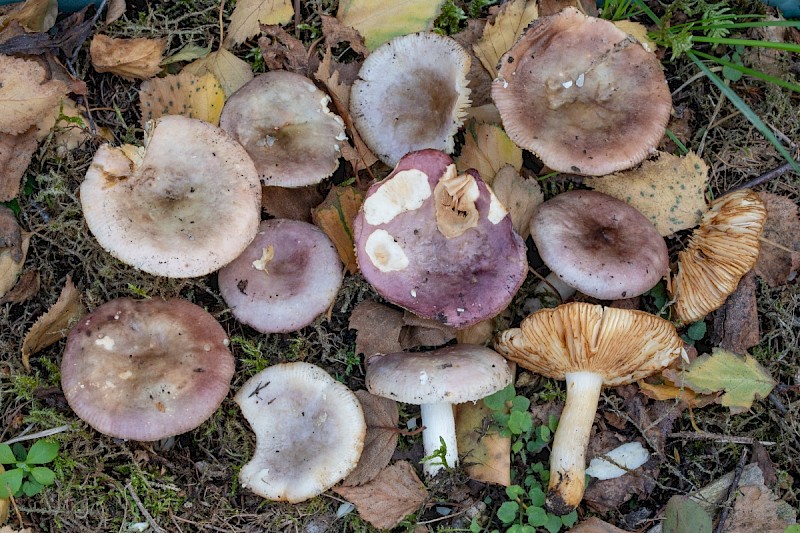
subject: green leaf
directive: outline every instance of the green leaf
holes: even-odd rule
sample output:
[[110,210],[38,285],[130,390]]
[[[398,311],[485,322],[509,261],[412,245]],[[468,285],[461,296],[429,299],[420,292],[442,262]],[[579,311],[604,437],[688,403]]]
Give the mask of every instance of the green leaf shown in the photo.
[[27,496],[33,496],[40,493],[44,487],[42,485],[34,480],[26,480],[22,486],[22,492]]
[[379,46],[395,37],[428,30],[436,17],[439,15],[443,0],[408,0],[401,2],[394,0],[341,0],[338,6],[337,17],[342,24],[353,27],[359,31],[364,38],[367,48],[372,51]]
[[794,524],[793,525],[789,525],[784,531],[783,533],[800,533],[800,525]]
[[482,529],[480,525],[477,521],[477,517],[473,517],[470,524],[469,529],[470,533],[479,533]]
[[546,498],[544,491],[539,487],[533,487],[528,493],[529,498],[532,506],[538,507],[542,507],[544,505]]
[[530,431],[532,427],[532,415],[526,411],[512,411],[508,423],[508,427],[514,434],[518,435]]
[[536,527],[540,527],[545,525],[548,521],[548,517],[546,511],[540,507],[529,506],[526,510],[526,515],[528,523],[532,526]]
[[483,399],[484,404],[490,409],[494,411],[504,411],[506,408],[506,402],[511,401],[515,396],[515,391],[512,383],[504,388],[484,398]]
[[562,522],[560,516],[549,514],[547,516],[547,520],[544,526],[547,531],[551,533],[557,533],[561,530]]
[[523,396],[515,396],[511,401],[511,407],[512,411],[518,411],[527,412],[530,407],[530,400]]
[[525,492],[524,488],[518,485],[509,485],[505,490],[507,495],[509,499],[515,500],[524,494]]
[[50,442],[42,440],[39,440],[31,447],[26,460],[27,464],[43,464],[48,463],[54,460],[58,453],[59,445],[57,442]]
[[539,439],[540,439],[545,442],[549,442],[551,437],[551,431],[549,427],[545,426],[540,426],[539,429]]
[[31,469],[31,477],[36,481],[42,485],[49,485],[54,484],[55,476],[54,472],[50,469],[46,467],[35,467]]
[[13,453],[10,446],[6,444],[0,444],[0,464],[11,464],[16,462],[16,458]]
[[705,335],[707,331],[707,326],[704,321],[700,321],[692,324],[687,328],[686,333],[691,340],[697,341],[701,340]]
[[20,442],[12,444],[12,450],[15,456],[17,461],[26,461],[27,453],[24,446]]
[[710,518],[700,505],[684,496],[673,496],[669,501],[666,508],[662,524],[662,528],[663,533],[710,533],[712,530],[712,523]]
[[746,355],[742,357],[722,349],[714,349],[711,355],[706,354],[695,359],[685,372],[683,379],[684,385],[697,392],[706,394],[721,391],[725,391],[718,401],[722,405],[729,407],[732,413],[742,412],[750,408],[756,396],[765,398],[775,386],[775,382],[771,376],[752,356]]
[[563,525],[569,528],[573,526],[577,521],[578,518],[576,509],[566,515],[561,516],[561,518]]
[[8,498],[9,494],[14,495],[18,494],[22,485],[23,473],[21,469],[12,469],[0,474],[0,498]]
[[509,524],[513,522],[517,519],[517,515],[519,508],[519,504],[516,502],[504,502],[500,507],[497,512],[497,517],[505,524]]

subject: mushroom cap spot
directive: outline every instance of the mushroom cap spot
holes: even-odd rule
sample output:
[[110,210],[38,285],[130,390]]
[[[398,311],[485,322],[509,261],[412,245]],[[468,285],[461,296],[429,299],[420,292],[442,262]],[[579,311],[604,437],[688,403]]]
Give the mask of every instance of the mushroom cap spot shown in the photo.
[[[335,247],[325,233],[315,226],[306,222],[284,219],[272,219],[261,223],[256,237],[239,257],[220,270],[218,276],[220,292],[236,318],[240,321],[263,333],[281,333],[295,331],[310,324],[330,307],[338,293],[343,277],[343,268]],[[260,268],[265,255],[267,259]],[[271,248],[272,256],[268,253]]]
[[178,278],[202,276],[219,269],[239,255],[256,234],[260,217],[261,187],[253,164],[245,150],[222,130],[205,122],[180,116],[165,116],[157,121],[140,165],[127,158],[122,149],[104,145],[97,151],[80,189],[81,206],[89,228],[103,248],[122,262],[154,275]]
[[225,104],[220,119],[220,127],[229,132],[246,150],[253,160],[264,186],[298,187],[316,184],[332,174],[337,168],[340,155],[339,145],[346,137],[343,120],[328,109],[329,98],[306,77],[286,71],[272,71],[255,77],[232,95]]
[[[478,192],[472,210],[477,218],[476,223],[465,231],[449,238],[440,231],[437,221],[438,202],[435,194],[426,199],[418,209],[401,213],[385,224],[371,225],[366,222],[363,209],[355,218],[353,235],[358,260],[363,276],[384,298],[425,318],[434,319],[454,327],[465,327],[496,315],[508,305],[527,275],[526,249],[523,240],[514,232],[509,216],[496,223],[489,220],[491,197],[488,188],[476,174],[470,174],[468,191],[474,184]],[[434,150],[422,150],[404,156],[388,179],[397,173],[415,168],[427,175],[430,189],[436,191],[440,179],[451,172],[452,159],[444,153]],[[373,260],[366,248],[369,237],[377,230],[385,230],[408,259],[408,267],[395,271],[383,271]],[[383,186],[384,181],[370,186],[365,203]]]
[[483,346],[466,344],[457,344],[428,352],[400,352],[383,355],[376,355],[369,358],[365,382],[368,390],[373,394],[409,404],[451,403],[455,404],[479,400],[507,386],[512,380],[511,370],[506,360],[495,351]]
[[741,278],[754,266],[760,251],[760,238],[767,215],[766,207],[758,195],[747,189],[729,193],[715,200],[703,216],[700,226],[693,232],[688,246],[678,254],[678,272],[671,280],[669,289],[675,301],[675,309],[678,319],[685,323],[696,322],[721,306],[729,295],[735,291]]
[[369,235],[364,246],[364,250],[372,263],[382,272],[390,272],[403,270],[409,266],[409,260],[402,248],[386,230],[382,229],[378,229]]
[[454,148],[454,136],[463,122],[470,102],[467,75],[470,68],[470,56],[454,39],[433,33],[418,33],[395,38],[379,47],[367,57],[351,90],[350,111],[356,127],[371,150],[387,165],[395,165],[406,153],[431,147],[451,154]]
[[[182,299],[136,301],[126,298],[109,301],[81,319],[69,333],[61,365],[61,384],[66,400],[76,414],[99,432],[118,438],[142,441],[152,441],[187,432],[197,427],[214,413],[228,393],[235,366],[233,357],[227,347],[228,341],[225,331],[211,315],[198,306]],[[111,343],[97,343],[104,339],[114,339],[113,348],[107,348]]]
[[422,171],[415,169],[409,169],[395,174],[382,182],[383,186],[371,196],[365,200],[363,206],[365,221],[371,225],[385,224],[401,213],[419,208],[422,204],[432,193],[428,180],[428,176]]
[[574,190],[560,194],[538,206],[531,221],[531,235],[544,262],[566,284],[590,296],[601,299],[614,299],[629,298],[642,294],[651,288],[669,271],[668,249],[664,240],[650,221],[637,210],[621,200],[595,191]]
[[502,332],[495,343],[495,349],[503,356],[529,370],[556,379],[564,379],[567,373],[592,372],[602,376],[606,386],[613,386],[630,383],[648,376],[662,369],[681,354],[683,343],[674,326],[668,321],[642,311],[613,308],[581,302],[573,302],[554,308],[537,311],[523,320],[519,327]]
[[557,14],[537,19],[501,60],[497,78],[492,84],[492,95],[509,137],[518,145],[536,153],[546,165],[557,171],[594,175],[603,175],[633,166],[644,159],[658,144],[664,134],[672,106],[670,93],[658,59],[635,40],[607,21],[587,16],[570,7]]
[[267,499],[297,503],[320,494],[348,475],[355,467],[363,449],[366,430],[364,415],[357,397],[345,386],[335,380],[319,367],[305,362],[274,364],[247,381],[234,398],[256,435],[256,450],[253,457],[241,470],[239,476],[243,486]]

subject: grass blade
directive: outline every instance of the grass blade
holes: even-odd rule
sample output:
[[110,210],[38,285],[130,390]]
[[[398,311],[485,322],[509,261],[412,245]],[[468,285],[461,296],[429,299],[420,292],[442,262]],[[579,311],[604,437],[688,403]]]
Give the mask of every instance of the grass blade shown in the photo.
[[716,56],[695,50],[694,53],[700,57],[717,63],[724,66],[734,69],[747,75],[788,89],[800,93],[800,85],[792,83],[757,70],[753,69],[737,64]]

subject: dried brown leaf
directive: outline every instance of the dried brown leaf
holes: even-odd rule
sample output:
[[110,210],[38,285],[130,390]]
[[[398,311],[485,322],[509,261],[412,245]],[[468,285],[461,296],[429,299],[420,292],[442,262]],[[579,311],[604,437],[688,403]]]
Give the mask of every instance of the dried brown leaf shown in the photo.
[[262,186],[262,208],[268,213],[276,218],[284,218],[312,223],[312,210],[321,204],[324,199],[318,185],[292,188],[272,186]]
[[227,33],[224,40],[224,47],[228,47],[239,44],[259,33],[261,25],[271,25],[284,24],[290,22],[294,15],[293,0],[238,0],[231,17]]
[[399,340],[403,350],[407,350],[424,346],[440,346],[454,339],[456,330],[444,324],[437,320],[422,318],[407,310],[403,314],[403,320],[405,324],[400,333]]
[[2,526],[4,527],[0,527],[0,533],[34,533],[34,530],[30,528],[25,528],[18,530],[14,529],[9,526]]
[[309,55],[302,41],[291,35],[278,25],[261,25],[262,36],[258,40],[259,47],[266,66],[270,70],[288,70],[305,76],[308,72],[308,63]]
[[56,302],[50,307],[46,313],[37,319],[24,338],[22,348],[22,362],[26,369],[30,370],[29,360],[31,355],[63,338],[68,334],[71,327],[86,311],[81,301],[81,294],[68,275],[64,286]]
[[29,233],[19,233],[19,241],[6,239],[14,239],[14,236],[8,233],[0,234],[0,240],[10,244],[4,247],[0,242],[0,297],[5,296],[16,284],[23,267],[28,250],[31,236]]
[[358,271],[358,266],[354,251],[353,228],[354,220],[363,202],[363,194],[353,187],[334,186],[323,202],[312,211],[312,218],[315,224],[322,229],[334,244],[345,267],[351,274]]
[[513,227],[524,241],[530,234],[530,222],[537,206],[544,201],[543,193],[539,184],[536,180],[523,178],[513,166],[507,164],[497,173],[492,184],[492,188],[496,196],[509,212]]
[[143,125],[150,121],[165,115],[180,115],[205,121],[215,125],[219,125],[219,119],[225,100],[224,91],[214,75],[210,72],[199,76],[183,70],[181,73],[160,78],[153,78],[142,83],[139,94],[140,102],[141,120]]
[[321,15],[322,25],[322,32],[325,38],[325,46],[332,49],[342,42],[347,42],[353,51],[363,56],[367,56],[369,52],[365,45],[363,36],[354,28],[343,24],[335,17],[325,15]]
[[782,533],[790,523],[787,519],[781,517],[779,510],[779,501],[774,493],[763,485],[748,485],[738,487],[738,495],[735,502],[733,512],[726,525],[725,532],[730,533],[752,533],[757,531],[761,533]]
[[356,305],[350,316],[349,327],[357,331],[356,342],[356,354],[362,354],[367,358],[372,355],[403,351],[398,339],[404,323],[402,311],[397,310],[382,304],[369,300],[365,300]]
[[749,348],[759,344],[760,340],[759,320],[757,308],[755,275],[753,271],[749,271],[740,281],[736,290],[729,296],[724,304],[714,314],[714,323],[711,338],[711,344],[741,355],[745,354]]
[[125,0],[109,0],[105,20],[105,22],[107,25],[119,19],[125,13],[127,8]]
[[97,33],[93,38],[90,44],[91,63],[97,72],[110,72],[128,80],[141,79],[147,79],[153,77],[161,71],[161,63],[167,44],[166,39],[160,38],[156,39],[140,38],[127,39],[123,38],[114,38]]
[[30,32],[47,32],[55,23],[58,13],[58,4],[57,0],[27,0],[13,7],[6,15],[0,16],[0,29],[4,28],[14,21],[18,23]]
[[409,514],[416,512],[428,496],[428,492],[409,462],[399,461],[380,472],[377,477],[368,483],[357,487],[334,487],[334,491],[342,496],[355,505],[361,518],[378,528],[388,529],[396,526]]
[[465,344],[487,345],[493,338],[495,326],[495,318],[490,318],[464,328],[456,330],[456,338],[458,343]]
[[567,8],[568,7],[572,7],[589,16],[597,17],[598,15],[596,4],[593,0],[539,0],[540,16],[546,16],[558,13]]
[[57,80],[47,80],[45,70],[35,61],[0,55],[0,133],[16,135],[24,132],[37,123],[52,110],[67,93],[67,85]]
[[30,270],[22,274],[14,287],[0,298],[0,305],[7,303],[21,303],[33,297],[38,293],[40,286],[40,275],[38,270]]
[[18,196],[21,184],[21,180],[37,147],[36,128],[31,126],[26,132],[16,135],[0,133],[0,201],[8,201]]
[[538,4],[536,0],[512,0],[502,5],[493,22],[488,23],[484,29],[483,37],[473,47],[475,54],[493,79],[497,75],[497,65],[499,60],[511,47],[522,34],[530,23],[539,17]]
[[62,157],[68,152],[73,150],[91,138],[91,133],[85,119],[85,109],[70,98],[64,98],[52,112],[37,124],[36,138],[40,141],[44,139],[53,132],[52,144],[56,147],[58,155]]
[[208,73],[212,73],[220,83],[227,98],[254,77],[252,70],[249,64],[225,49],[221,49],[194,61],[184,67],[183,71],[192,73],[198,76]]
[[[472,110],[488,104],[493,104],[491,93],[492,76],[488,73],[474,53],[473,45],[481,39],[487,19],[472,19],[467,22],[466,28],[452,36],[470,56],[470,69],[467,75],[471,106],[468,111],[472,115]],[[500,123],[499,112],[496,121],[488,121]]]
[[798,206],[791,198],[760,191],[759,195],[767,209],[767,218],[761,238],[761,249],[755,267],[755,271],[771,288],[785,284],[795,271],[800,268],[800,217],[798,217]]
[[579,523],[570,530],[571,533],[627,533],[627,532],[595,517],[591,517],[586,520]]
[[489,429],[489,424],[493,419],[492,410],[485,406],[484,401],[468,402],[456,405],[455,423],[459,454],[463,456],[463,465],[470,478],[487,483],[491,483],[507,486],[511,484],[510,471],[511,441],[510,437],[503,437],[495,430]]
[[342,482],[342,486],[353,486],[362,485],[374,479],[388,464],[391,459],[397,444],[398,436],[396,429],[399,422],[399,413],[396,401],[374,395],[365,390],[354,391],[363,409],[367,428],[363,451],[356,467]]

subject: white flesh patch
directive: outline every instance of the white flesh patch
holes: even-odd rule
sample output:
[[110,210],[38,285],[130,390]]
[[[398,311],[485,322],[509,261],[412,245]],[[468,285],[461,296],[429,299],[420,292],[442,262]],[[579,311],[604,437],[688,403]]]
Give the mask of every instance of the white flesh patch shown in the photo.
[[489,221],[493,224],[497,224],[504,219],[508,212],[500,200],[499,200],[491,189],[489,189],[490,193],[490,199],[489,212],[487,217]]
[[629,470],[634,470],[649,460],[650,456],[649,452],[638,442],[634,441],[629,443],[624,444],[602,455],[591,460],[589,468],[587,468],[586,473],[593,477],[602,480],[612,479],[622,476]]
[[367,239],[365,246],[365,250],[372,263],[382,272],[389,272],[403,270],[408,267],[409,261],[403,250],[388,232],[382,229],[378,229],[371,234]]
[[416,169],[412,169],[399,172],[379,187],[372,196],[366,199],[363,205],[365,221],[371,225],[385,224],[400,214],[404,212],[418,209],[432,193],[426,174]]

